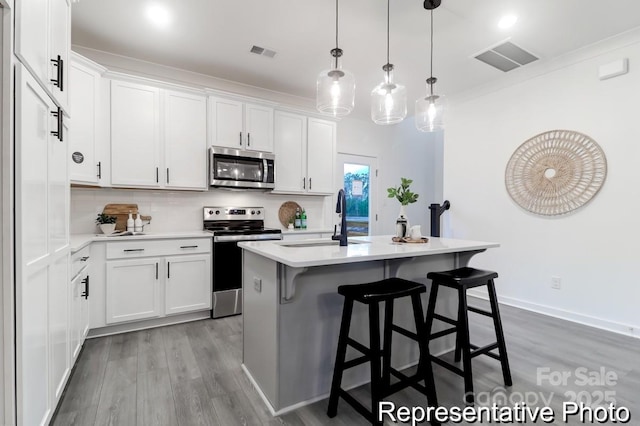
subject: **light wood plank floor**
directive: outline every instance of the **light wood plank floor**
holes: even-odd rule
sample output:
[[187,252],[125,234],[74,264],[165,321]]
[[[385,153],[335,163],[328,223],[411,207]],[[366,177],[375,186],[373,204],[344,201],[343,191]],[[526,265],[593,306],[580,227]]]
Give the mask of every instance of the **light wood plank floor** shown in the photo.
[[[242,319],[238,317],[201,321],[88,340],[78,362],[53,423],[57,425],[181,425],[254,425],[258,426],[293,425],[364,425],[369,424],[344,402],[340,402],[337,418],[330,419],[325,415],[327,400],[322,401],[276,418],[271,417],[266,407],[240,368],[242,357]],[[618,404],[628,407],[632,414],[631,425],[640,421],[640,340],[598,330],[502,305],[502,314],[514,384],[506,393],[512,398],[510,406],[524,398],[531,402],[538,398],[538,406],[545,405],[540,398],[551,398],[551,407],[560,414],[562,403],[572,396],[566,392],[587,392],[583,398],[608,390],[614,392]],[[501,370],[497,361],[481,356],[473,360],[475,390],[482,393],[478,398],[500,391],[502,385]],[[445,406],[461,406],[463,385],[461,378],[438,366],[434,366],[439,402]],[[591,372],[603,369],[616,373],[617,381],[615,385],[582,386],[575,373],[580,366]],[[492,341],[492,327],[488,318],[474,316],[471,333],[472,342],[481,345]],[[426,402],[423,396],[412,390],[405,390],[389,398],[399,405],[424,406]],[[550,372],[571,372],[572,376],[564,383],[556,385],[548,380],[539,380],[538,368],[548,368]],[[355,395],[366,402],[369,394],[368,385],[355,390]],[[475,305],[483,305],[484,301],[476,301]],[[576,420],[568,424],[582,424]]]

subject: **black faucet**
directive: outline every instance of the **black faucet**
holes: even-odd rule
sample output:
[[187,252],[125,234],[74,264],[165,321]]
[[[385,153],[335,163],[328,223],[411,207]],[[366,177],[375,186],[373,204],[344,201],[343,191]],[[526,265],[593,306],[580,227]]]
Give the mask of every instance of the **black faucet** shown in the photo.
[[334,225],[334,235],[332,236],[332,240],[340,240],[339,246],[348,246],[347,235],[346,210],[346,197],[343,189],[340,189],[338,193],[337,203],[336,208],[336,213],[341,214],[341,227],[340,234],[336,235],[337,231]]

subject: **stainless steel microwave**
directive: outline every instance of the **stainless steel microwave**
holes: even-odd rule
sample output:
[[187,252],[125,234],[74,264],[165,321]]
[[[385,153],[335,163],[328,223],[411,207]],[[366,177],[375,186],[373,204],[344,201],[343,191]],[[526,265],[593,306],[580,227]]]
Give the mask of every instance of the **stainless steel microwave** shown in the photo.
[[209,151],[209,157],[210,171],[209,175],[210,185],[215,187],[238,188],[271,189],[275,189],[275,169],[274,164],[275,156],[269,153],[246,151],[225,148],[211,147]]

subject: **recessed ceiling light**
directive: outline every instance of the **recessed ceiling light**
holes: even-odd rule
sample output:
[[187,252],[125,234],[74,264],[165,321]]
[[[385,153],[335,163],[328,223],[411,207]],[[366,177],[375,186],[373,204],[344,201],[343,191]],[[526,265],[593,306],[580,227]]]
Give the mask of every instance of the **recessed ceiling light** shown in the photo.
[[146,15],[149,20],[156,25],[160,27],[165,27],[169,25],[171,18],[169,11],[165,6],[158,4],[149,4],[146,11]]
[[514,26],[518,19],[519,18],[515,15],[505,15],[499,20],[498,24],[499,28],[503,29],[507,29],[512,27],[513,26]]

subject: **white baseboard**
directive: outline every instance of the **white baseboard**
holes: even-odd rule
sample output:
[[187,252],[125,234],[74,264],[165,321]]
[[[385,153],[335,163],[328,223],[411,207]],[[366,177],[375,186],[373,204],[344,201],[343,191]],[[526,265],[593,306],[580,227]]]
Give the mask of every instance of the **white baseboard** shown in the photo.
[[117,334],[143,330],[158,327],[196,321],[211,318],[211,311],[209,310],[190,313],[181,314],[147,320],[135,321],[124,323],[111,325],[103,327],[90,329],[86,339],[88,339],[107,336]]
[[[241,367],[260,396],[267,407],[272,416],[276,417],[296,410],[300,408],[328,398],[329,394],[328,392],[310,399],[288,406],[278,410],[275,410],[271,403],[262,391],[244,364],[242,364]],[[365,380],[360,383],[355,383],[344,389],[347,391],[369,383],[370,380]],[[401,371],[408,368],[415,366],[417,362],[411,363],[396,369]],[[440,356],[453,350],[453,347],[431,355]]]
[[[604,330],[636,338],[640,338],[640,325],[635,326],[616,322],[553,307],[534,303],[515,298],[500,296],[498,298],[500,303],[506,305],[561,319]],[[468,294],[479,299],[488,300],[487,295],[481,292],[473,290],[469,290]]]

